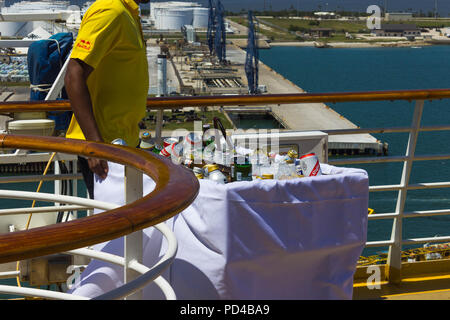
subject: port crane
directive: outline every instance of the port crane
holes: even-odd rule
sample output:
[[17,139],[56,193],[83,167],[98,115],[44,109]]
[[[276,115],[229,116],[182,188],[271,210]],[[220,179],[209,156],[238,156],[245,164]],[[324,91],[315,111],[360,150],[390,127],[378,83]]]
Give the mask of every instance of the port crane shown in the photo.
[[252,11],[248,11],[248,41],[246,51],[246,55],[245,70],[247,78],[249,94],[258,94],[258,84],[259,72],[258,65],[259,57],[258,50],[257,35],[253,19],[253,15]]

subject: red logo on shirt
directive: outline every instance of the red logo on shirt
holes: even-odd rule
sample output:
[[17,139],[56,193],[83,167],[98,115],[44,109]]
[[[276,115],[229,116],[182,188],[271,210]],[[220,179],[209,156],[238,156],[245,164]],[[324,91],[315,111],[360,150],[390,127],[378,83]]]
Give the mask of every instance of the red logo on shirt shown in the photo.
[[91,49],[91,43],[88,41],[82,39],[81,38],[77,44],[77,47],[79,47],[88,51]]

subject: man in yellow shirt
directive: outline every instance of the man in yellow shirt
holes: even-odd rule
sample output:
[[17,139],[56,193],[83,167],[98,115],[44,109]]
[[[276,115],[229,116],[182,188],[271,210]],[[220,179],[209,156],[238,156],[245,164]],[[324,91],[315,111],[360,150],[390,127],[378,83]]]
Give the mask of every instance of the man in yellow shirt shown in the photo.
[[[149,81],[146,51],[146,44],[143,37],[139,14],[139,3],[149,3],[149,0],[98,0],[93,3],[84,16],[73,48],[65,78],[65,85],[74,115],[67,131],[66,138],[81,139],[108,143],[117,138],[123,139],[130,146],[139,146],[139,123],[145,115]],[[93,158],[85,159],[80,157],[80,165],[89,191],[92,198],[93,173],[97,174],[101,179],[105,179],[108,173],[108,166],[106,161]]]

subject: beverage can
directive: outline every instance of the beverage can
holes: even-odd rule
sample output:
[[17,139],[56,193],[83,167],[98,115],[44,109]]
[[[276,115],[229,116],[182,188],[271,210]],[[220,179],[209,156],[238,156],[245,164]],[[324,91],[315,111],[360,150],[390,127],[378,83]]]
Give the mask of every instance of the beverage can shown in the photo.
[[157,144],[155,144],[153,149],[152,151],[157,154],[161,154],[159,153],[161,152],[163,148],[162,149],[161,145]]
[[203,167],[203,173],[205,177],[208,177],[210,172],[211,172],[216,169],[218,169],[218,166],[214,164],[208,164],[204,166]]
[[124,140],[120,138],[118,138],[114,139],[111,143],[112,144],[118,145],[127,146],[127,144]]
[[194,173],[194,174],[198,174],[203,175],[204,173],[203,169],[198,167],[193,167],[193,169],[192,169]]
[[146,131],[144,131],[141,135],[139,148],[146,150],[153,150],[155,145],[154,141],[152,141],[152,137],[150,132]]
[[177,157],[182,157],[183,155],[183,145],[180,143],[174,143],[172,146],[172,154],[176,156]]
[[199,179],[204,179],[204,173],[202,169],[198,167],[193,167],[193,169],[192,169],[195,176]]
[[192,146],[201,144],[202,140],[202,136],[201,136],[194,132],[190,132],[185,138],[185,143]]
[[312,153],[304,155],[300,158],[300,165],[304,176],[307,177],[314,176],[318,176],[322,175],[320,164],[318,158],[315,153]]
[[160,154],[165,157],[170,157],[172,154],[172,150],[173,146],[171,145],[169,145],[167,146],[161,150]]
[[139,147],[144,150],[153,150],[155,145],[152,143],[147,142],[143,140],[141,140]]
[[168,138],[166,138],[163,143],[164,147],[166,147],[173,144],[177,143],[180,141],[176,138],[172,137]]

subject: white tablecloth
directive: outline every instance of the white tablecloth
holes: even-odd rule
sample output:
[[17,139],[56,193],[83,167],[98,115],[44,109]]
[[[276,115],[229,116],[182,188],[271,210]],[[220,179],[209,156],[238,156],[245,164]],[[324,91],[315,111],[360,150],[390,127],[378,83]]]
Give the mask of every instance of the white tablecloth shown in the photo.
[[[224,185],[201,179],[199,195],[190,207],[166,222],[176,235],[179,247],[175,261],[163,276],[173,287],[178,299],[352,299],[353,277],[358,259],[364,247],[367,234],[368,176],[364,170],[338,167],[321,164],[324,176],[280,181],[268,180],[235,183]],[[94,260],[83,273],[80,286],[74,290],[73,294],[94,297],[123,283],[123,268]],[[103,182],[96,181],[95,196],[97,200],[123,202],[123,191],[120,187],[123,177],[123,168],[110,164],[110,176]],[[150,227],[144,231],[144,263],[151,267],[165,251],[165,241],[159,232]],[[96,249],[123,255],[123,239],[97,245]],[[144,290],[144,299],[159,299],[164,297],[153,283]],[[145,178],[144,193],[152,192],[154,185],[152,180]]]

